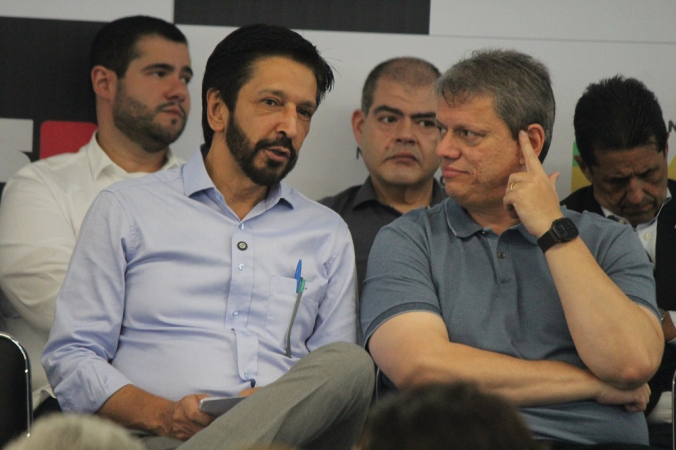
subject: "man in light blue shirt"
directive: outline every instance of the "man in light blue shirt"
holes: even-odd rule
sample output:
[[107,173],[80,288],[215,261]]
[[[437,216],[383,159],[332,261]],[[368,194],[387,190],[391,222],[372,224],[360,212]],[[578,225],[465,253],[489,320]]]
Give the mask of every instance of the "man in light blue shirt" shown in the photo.
[[[216,449],[275,443],[314,448],[349,449],[361,430],[371,394],[373,375],[371,358],[354,344],[356,331],[356,290],[354,252],[349,231],[338,215],[306,198],[280,180],[293,168],[313,115],[333,80],[333,73],[312,44],[287,28],[253,24],[233,32],[217,46],[207,62],[203,83],[203,127],[206,144],[180,169],[115,185],[103,191],[87,214],[57,305],[56,319],[42,361],[63,410],[97,413],[144,433],[147,448]],[[252,395],[218,419],[199,410],[199,400],[207,396]]]

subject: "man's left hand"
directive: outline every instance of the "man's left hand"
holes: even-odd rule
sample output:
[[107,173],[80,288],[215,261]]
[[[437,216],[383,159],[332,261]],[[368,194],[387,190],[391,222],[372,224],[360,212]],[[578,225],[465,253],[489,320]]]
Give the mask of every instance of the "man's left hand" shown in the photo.
[[558,196],[556,192],[556,182],[560,175],[559,171],[548,176],[532,147],[526,131],[519,131],[519,143],[525,162],[525,171],[512,173],[508,180],[503,203],[524,225],[530,234],[538,238],[549,230],[554,220],[562,217]]

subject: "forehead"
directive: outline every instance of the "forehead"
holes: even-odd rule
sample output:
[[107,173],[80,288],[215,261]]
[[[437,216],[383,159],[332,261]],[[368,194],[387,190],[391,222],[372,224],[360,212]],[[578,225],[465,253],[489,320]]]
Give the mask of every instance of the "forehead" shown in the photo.
[[259,59],[253,63],[251,78],[243,85],[240,94],[244,91],[249,91],[253,93],[262,92],[273,92],[282,93],[299,102],[316,104],[317,84],[314,72],[307,66],[285,57],[274,56]]
[[437,119],[450,129],[459,126],[468,126],[493,127],[501,125],[505,127],[508,126],[504,122],[497,114],[494,107],[494,99],[492,95],[482,94],[484,95],[474,95],[468,98],[452,99],[448,100],[442,96],[438,97]]
[[436,98],[434,92],[434,82],[428,85],[418,86],[414,86],[396,81],[388,78],[380,78],[376,83],[371,110],[384,105],[397,107],[403,110],[411,110],[417,112],[433,112],[436,108]]
[[134,64],[143,66],[154,63],[168,63],[176,66],[180,68],[185,67],[190,67],[190,58],[188,48],[185,43],[172,41],[157,35],[151,35],[140,38],[136,43],[134,47],[135,53],[135,57],[130,61],[130,65]]
[[653,144],[648,144],[624,150],[612,150],[596,151],[594,154],[597,164],[593,166],[593,172],[597,172],[605,176],[622,177],[641,173],[651,169],[666,167],[667,163],[665,153],[657,151],[657,147]]

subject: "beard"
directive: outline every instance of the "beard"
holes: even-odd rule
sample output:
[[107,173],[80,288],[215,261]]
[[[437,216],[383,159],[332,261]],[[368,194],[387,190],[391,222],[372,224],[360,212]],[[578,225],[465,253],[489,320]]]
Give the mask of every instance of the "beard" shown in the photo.
[[[274,140],[270,139],[259,140],[252,148],[250,141],[234,117],[234,114],[230,114],[226,133],[225,137],[228,148],[242,171],[255,183],[262,186],[270,186],[279,182],[293,169],[297,161],[297,152],[289,138],[284,136]],[[258,153],[271,147],[282,147],[288,149],[290,153],[289,160],[285,163],[266,158],[264,167],[256,167],[255,160]]]
[[175,102],[164,103],[152,110],[142,102],[127,94],[122,81],[120,81],[116,100],[113,105],[113,123],[127,138],[136,143],[148,153],[156,153],[165,149],[180,136],[185,127],[187,114],[179,102],[178,106],[183,113],[183,117],[176,117],[173,122],[180,121],[178,127],[164,126],[155,122],[155,118],[164,108],[177,106]]

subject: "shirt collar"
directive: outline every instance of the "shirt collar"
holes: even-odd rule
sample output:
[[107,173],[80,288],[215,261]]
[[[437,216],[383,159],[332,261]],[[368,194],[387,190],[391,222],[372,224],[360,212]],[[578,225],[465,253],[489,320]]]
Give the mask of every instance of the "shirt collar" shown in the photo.
[[461,239],[469,237],[483,230],[484,229],[470,217],[466,210],[453,200],[450,198],[445,201],[444,206],[446,212],[447,222],[449,227],[454,234]]
[[[447,218],[447,223],[452,232],[460,239],[467,238],[475,234],[485,231],[485,229],[475,222],[463,207],[457,204],[453,199],[449,198],[445,201],[444,206]],[[537,244],[537,238],[529,233],[521,222],[508,230],[517,230],[526,240],[532,244]]]
[[[95,180],[106,170],[111,170],[126,176],[126,171],[113,162],[103,149],[100,146],[97,140],[97,132],[94,132],[90,141],[86,147],[87,156],[88,158],[92,175]],[[180,160],[174,156],[169,148],[166,154],[166,161],[160,170],[164,170],[177,167],[181,164]]]
[[[370,175],[356,193],[353,210],[357,208],[362,204],[372,202],[382,203],[377,199],[371,177]],[[433,191],[431,205],[435,205],[442,202],[446,197],[444,189],[435,179],[433,182]]]
[[[669,189],[667,186],[667,194],[665,200],[658,211],[658,213],[647,223],[640,224],[635,228],[643,228],[649,226],[655,222],[656,222],[664,206],[670,201],[672,197]],[[624,224],[629,224],[628,220],[615,214],[609,210],[602,206],[601,207],[602,211],[605,217],[612,219]]]
[[[204,160],[209,150],[204,143],[199,150],[195,151],[191,157],[184,165],[182,169],[184,184],[184,195],[189,197],[198,192],[212,189],[217,192],[217,190],[206,169]],[[264,206],[265,210],[270,209],[282,200],[288,204],[293,208],[295,198],[294,189],[289,186],[285,183],[278,183],[270,187],[268,194],[264,202]]]

